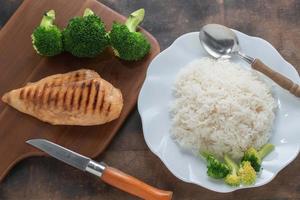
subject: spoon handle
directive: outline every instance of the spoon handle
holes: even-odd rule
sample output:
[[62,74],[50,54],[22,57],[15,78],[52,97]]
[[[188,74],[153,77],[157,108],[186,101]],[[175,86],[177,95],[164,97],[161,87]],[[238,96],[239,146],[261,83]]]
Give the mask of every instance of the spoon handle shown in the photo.
[[273,70],[258,59],[255,59],[251,66],[252,66],[252,68],[258,71],[259,71],[270,78],[279,85],[283,88],[287,90],[291,93],[298,97],[300,97],[300,86],[288,78],[281,74]]

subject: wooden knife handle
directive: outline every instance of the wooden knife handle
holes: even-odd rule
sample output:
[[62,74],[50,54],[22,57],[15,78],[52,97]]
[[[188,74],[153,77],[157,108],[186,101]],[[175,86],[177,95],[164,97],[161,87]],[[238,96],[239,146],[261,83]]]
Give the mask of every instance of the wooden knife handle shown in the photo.
[[283,88],[287,90],[291,93],[298,97],[300,97],[300,86],[288,78],[281,74],[273,70],[258,59],[255,59],[253,63],[252,64],[252,68],[257,70],[258,71],[259,71],[270,78],[279,85]]
[[119,189],[146,200],[171,200],[172,198],[172,193],[173,192],[160,190],[140,181],[135,178],[120,171],[114,168],[110,167],[107,166],[104,171],[101,177],[102,180],[107,183]]

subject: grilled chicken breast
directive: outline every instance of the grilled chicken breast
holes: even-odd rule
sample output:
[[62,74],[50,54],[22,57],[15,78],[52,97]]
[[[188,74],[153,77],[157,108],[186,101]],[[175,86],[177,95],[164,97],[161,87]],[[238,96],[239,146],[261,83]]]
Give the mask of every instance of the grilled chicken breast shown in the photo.
[[103,124],[118,118],[121,112],[123,105],[122,95],[119,89],[117,89],[111,84],[100,77],[95,71],[83,69],[63,74],[52,75],[33,83],[28,83],[25,87],[10,91],[3,96],[2,100],[21,112],[26,113],[46,122],[56,125],[80,125],[85,126]]

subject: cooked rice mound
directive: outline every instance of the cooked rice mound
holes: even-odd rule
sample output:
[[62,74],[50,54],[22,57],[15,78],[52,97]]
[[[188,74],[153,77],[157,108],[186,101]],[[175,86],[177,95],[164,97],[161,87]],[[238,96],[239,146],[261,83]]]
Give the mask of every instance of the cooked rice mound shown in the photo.
[[236,159],[241,158],[244,151],[250,147],[259,148],[266,143],[270,138],[270,134],[275,115],[277,105],[271,93],[270,87],[263,81],[258,73],[244,68],[237,64],[228,61],[222,60],[217,61],[209,58],[202,58],[191,63],[182,69],[179,73],[175,82],[174,93],[174,100],[171,106],[171,118],[172,122],[171,135],[177,141],[179,145],[196,153],[200,151],[207,151],[221,157],[226,153]]

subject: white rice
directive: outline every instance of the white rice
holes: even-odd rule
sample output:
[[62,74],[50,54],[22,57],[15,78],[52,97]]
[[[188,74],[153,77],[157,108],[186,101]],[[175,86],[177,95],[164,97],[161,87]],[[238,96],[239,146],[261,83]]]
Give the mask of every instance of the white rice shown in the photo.
[[271,93],[270,87],[264,82],[261,79],[257,72],[243,68],[237,64],[222,60],[216,61],[209,58],[203,58],[193,62],[182,69],[179,73],[175,83],[174,92],[175,99],[172,103],[171,108],[172,127],[171,130],[172,137],[179,143],[179,145],[196,153],[200,151],[207,151],[221,157],[226,153],[237,159],[241,158],[245,150],[250,147],[259,148],[269,140],[271,129],[274,119],[277,105]]

